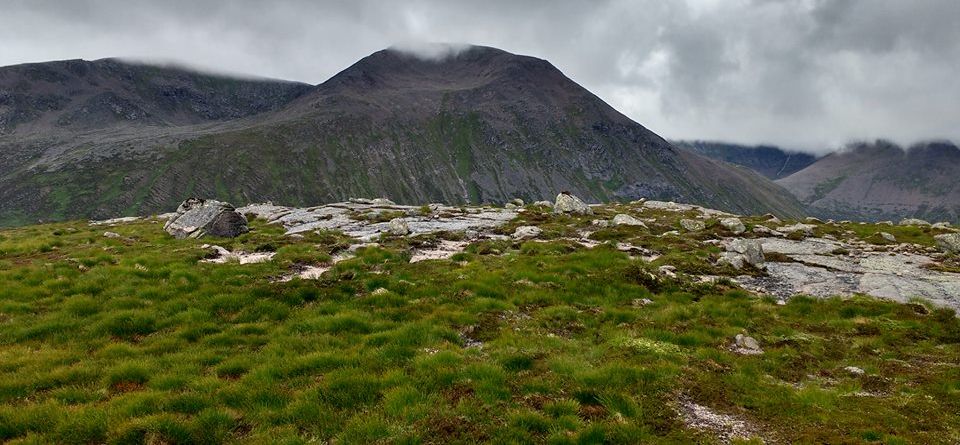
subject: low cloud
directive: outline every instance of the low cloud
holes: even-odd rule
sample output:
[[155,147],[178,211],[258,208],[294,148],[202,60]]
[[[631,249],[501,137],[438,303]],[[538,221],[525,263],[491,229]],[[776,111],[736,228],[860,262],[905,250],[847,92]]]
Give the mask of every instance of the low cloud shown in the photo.
[[410,42],[398,43],[390,46],[390,49],[419,58],[423,60],[436,61],[441,61],[458,55],[472,46],[468,44],[464,44],[429,42]]

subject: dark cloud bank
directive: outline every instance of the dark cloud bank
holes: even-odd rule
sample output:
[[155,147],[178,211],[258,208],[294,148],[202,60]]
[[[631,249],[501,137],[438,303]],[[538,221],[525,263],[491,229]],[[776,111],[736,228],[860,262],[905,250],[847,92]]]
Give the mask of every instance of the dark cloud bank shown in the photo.
[[515,0],[455,1],[173,1],[153,2],[124,0],[74,1],[13,0],[0,3],[0,65],[59,59],[121,56],[179,62],[209,70],[249,74],[318,83],[371,52],[390,46],[423,51],[422,42],[460,42],[487,45],[548,59],[575,80],[639,122],[668,138],[714,139],[744,143],[770,143],[820,152],[854,139],[888,138],[903,144],[937,137],[960,141],[960,80],[960,0],[785,0],[591,1],[521,2]]

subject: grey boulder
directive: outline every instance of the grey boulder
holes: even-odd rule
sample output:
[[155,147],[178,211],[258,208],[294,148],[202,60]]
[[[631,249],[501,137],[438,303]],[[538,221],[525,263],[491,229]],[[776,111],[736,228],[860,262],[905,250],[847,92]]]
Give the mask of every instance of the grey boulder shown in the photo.
[[629,226],[637,226],[646,227],[645,223],[634,217],[630,215],[624,214],[618,214],[613,217],[612,222],[613,225],[618,226],[624,225]]
[[246,218],[235,210],[231,204],[219,201],[194,198],[189,198],[178,207],[176,214],[165,223],[164,230],[178,239],[199,238],[206,236],[223,237],[235,237],[249,231]]
[[934,238],[940,249],[947,253],[960,254],[960,233],[951,233],[947,234],[934,235]]
[[557,195],[554,207],[554,213],[561,213],[588,214],[593,214],[593,210],[585,203],[577,197],[566,192],[562,192]]
[[736,218],[724,218],[719,221],[722,226],[736,235],[744,233],[746,230],[746,228],[740,219]]

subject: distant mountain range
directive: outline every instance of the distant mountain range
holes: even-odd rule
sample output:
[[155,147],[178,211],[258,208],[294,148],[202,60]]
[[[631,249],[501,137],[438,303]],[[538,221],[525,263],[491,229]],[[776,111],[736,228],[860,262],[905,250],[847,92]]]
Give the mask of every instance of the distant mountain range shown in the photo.
[[719,142],[703,141],[677,141],[673,144],[711,158],[743,166],[755,171],[770,179],[779,179],[784,178],[811,165],[817,160],[816,156],[806,153],[785,150],[778,147],[768,145],[750,146]]
[[809,154],[794,153],[772,146],[745,146],[720,142],[682,141],[674,142],[677,146],[713,158],[750,168],[782,185],[805,204],[810,214],[827,218],[864,220],[868,221],[895,220],[913,217],[939,221],[960,222],[960,150],[955,144],[945,141],[919,143],[905,149],[890,142],[881,140],[876,142],[850,144],[839,151],[819,158]]
[[752,171],[680,149],[620,113],[572,81],[546,61],[485,47],[471,47],[443,58],[426,60],[392,49],[375,52],[318,86],[271,80],[246,80],[112,60],[48,62],[0,68],[0,225],[83,217],[97,218],[171,210],[186,196],[202,196],[240,203],[270,200],[289,205],[310,205],[358,196],[385,196],[399,202],[503,202],[516,197],[532,200],[549,198],[567,190],[589,201],[628,200],[642,197],[683,201],[741,213],[773,212],[785,216],[802,215],[802,205],[784,189]]
[[906,149],[886,141],[853,144],[838,152],[825,156],[805,169],[777,181],[805,203],[812,214],[839,219],[892,220],[913,217],[936,221],[960,222],[960,148],[950,142],[927,142],[914,145]]

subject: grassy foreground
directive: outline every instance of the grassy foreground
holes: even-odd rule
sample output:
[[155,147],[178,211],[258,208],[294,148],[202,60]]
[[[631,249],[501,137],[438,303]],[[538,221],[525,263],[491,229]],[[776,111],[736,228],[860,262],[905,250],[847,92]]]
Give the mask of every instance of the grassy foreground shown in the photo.
[[[609,228],[593,235],[605,244],[589,249],[567,242],[478,242],[452,259],[409,264],[408,245],[432,240],[392,239],[338,264],[320,280],[274,281],[295,264],[324,262],[347,244],[338,234],[313,234],[298,240],[282,236],[282,228],[253,222],[253,232],[233,240],[213,240],[224,247],[278,252],[272,262],[248,265],[199,263],[202,241],[169,238],[156,220],[111,227],[90,227],[84,222],[43,225],[0,231],[0,442],[23,443],[542,443],[715,443],[717,435],[688,427],[679,414],[681,401],[688,400],[751,424],[760,443],[957,443],[960,439],[960,323],[953,312],[864,298],[819,300],[797,297],[784,305],[736,289],[727,281],[697,285],[681,272],[707,270],[715,248],[680,238],[670,241],[636,228]],[[611,242],[627,239],[665,254],[651,265],[614,249]],[[765,354],[745,356],[728,350],[734,336],[741,332],[759,339]],[[535,214],[549,238],[578,222]],[[676,280],[656,274],[657,264],[675,264],[682,275]],[[862,376],[843,369],[849,365],[864,369]],[[104,229],[117,232],[121,238],[104,238]]]

